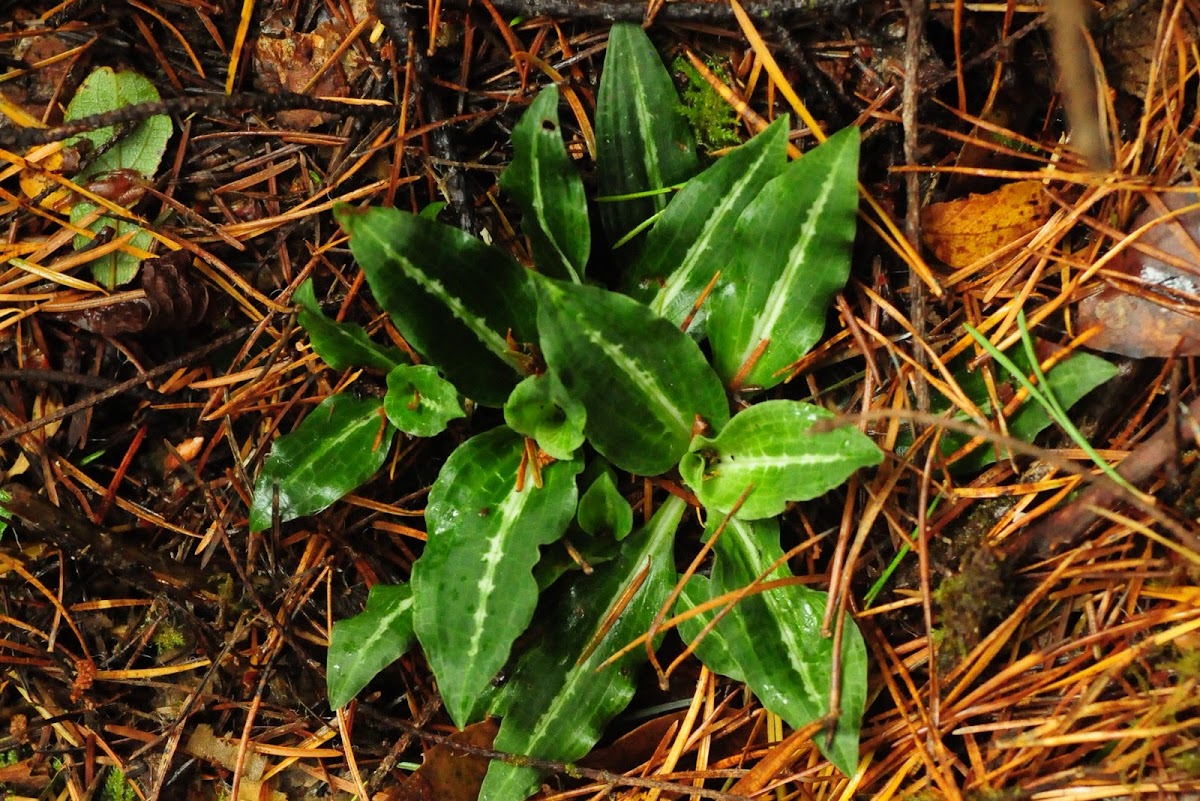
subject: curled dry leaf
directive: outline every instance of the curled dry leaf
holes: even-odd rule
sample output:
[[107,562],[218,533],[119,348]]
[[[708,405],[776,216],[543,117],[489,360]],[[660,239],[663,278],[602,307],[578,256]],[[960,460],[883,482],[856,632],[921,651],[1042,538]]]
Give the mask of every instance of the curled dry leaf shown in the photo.
[[955,269],[961,269],[983,259],[1044,225],[1051,215],[1051,202],[1040,181],[1031,180],[1011,183],[989,193],[971,195],[964,199],[929,205],[922,211],[921,220],[924,243],[938,259]]
[[191,254],[183,250],[177,250],[160,258],[147,260],[143,265],[140,276],[144,297],[136,297],[101,306],[63,313],[60,317],[88,331],[106,336],[113,336],[150,330],[183,330],[197,325],[207,317],[211,308],[220,297],[211,297],[207,286],[190,271]]
[[[1136,358],[1200,355],[1200,317],[1195,310],[1200,299],[1200,210],[1192,209],[1149,228],[1138,240],[1115,257],[1106,273],[1107,285],[1097,293],[1083,299],[1077,309],[1077,327],[1082,331],[1098,325],[1101,330],[1087,342],[1087,347]],[[1200,194],[1190,192],[1168,194],[1154,198],[1132,224],[1135,230],[1168,214],[1200,202]]]
[[[490,761],[483,757],[457,750],[452,745],[438,744],[426,751],[422,766],[387,796],[398,801],[476,801]],[[453,733],[448,738],[451,743],[485,749],[491,749],[499,727],[494,719],[489,718]]]

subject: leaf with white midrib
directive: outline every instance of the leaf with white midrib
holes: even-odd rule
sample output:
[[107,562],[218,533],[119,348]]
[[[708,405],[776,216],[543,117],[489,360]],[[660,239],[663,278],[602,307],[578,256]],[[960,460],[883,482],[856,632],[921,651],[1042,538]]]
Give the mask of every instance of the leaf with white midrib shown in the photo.
[[[630,702],[634,689],[633,667],[646,659],[645,649],[635,649],[610,666],[599,667],[627,642],[644,633],[676,580],[671,544],[687,504],[672,495],[645,528],[625,538],[617,561],[599,567],[591,576],[578,575],[562,595],[549,618],[556,625],[520,659],[504,691],[511,702],[502,711],[504,718],[494,746],[498,750],[558,761],[571,761],[588,753],[599,738],[604,726]],[[538,771],[493,761],[479,797],[481,801],[521,801],[537,785]],[[618,604],[625,605],[615,621],[608,621]],[[609,622],[613,625],[597,639],[601,626]]]
[[827,305],[847,281],[854,235],[857,197],[858,130],[845,129],[802,157],[765,186],[739,217],[734,232],[733,260],[713,296],[708,329],[716,367],[727,383],[742,372],[748,360],[758,354],[752,369],[739,380],[745,388],[770,388],[785,379],[788,366],[805,354],[818,341],[824,329]]
[[330,706],[334,709],[341,708],[369,683],[373,677],[405,653],[413,641],[412,620],[413,599],[410,585],[392,585],[376,584],[371,588],[365,610],[356,616],[335,622],[332,630],[328,659],[327,684]]
[[[738,413],[715,437],[696,436],[680,464],[680,474],[707,509],[728,513],[737,505],[737,515],[746,520],[772,517],[783,512],[789,502],[812,499],[843,483],[856,469],[881,462],[883,454],[870,438],[851,425],[814,433],[810,430],[819,421],[832,419],[833,414],[817,406],[788,400],[776,400],[760,402]],[[749,495],[741,498],[747,487],[753,487]]]
[[[744,597],[733,606],[697,645],[696,654],[712,669],[745,682],[768,710],[780,716],[791,726],[798,729],[824,717],[829,710],[834,641],[820,633],[827,594],[803,586],[791,585]],[[738,591],[757,580],[771,581],[792,576],[784,565],[767,574],[767,568],[782,556],[777,521],[729,520],[714,547],[715,558],[711,579],[696,577],[689,582],[679,612],[708,600]],[[857,763],[859,734],[866,698],[867,660],[865,644],[852,618],[845,621],[840,664],[842,668],[840,712],[832,748],[823,734],[813,738],[819,748],[844,774],[852,776]],[[680,634],[687,641],[693,641],[723,607],[717,607],[681,623]],[[723,522],[713,517],[706,538]]]
[[514,198],[523,215],[523,228],[531,243],[535,262],[543,274],[578,282],[586,265],[590,247],[590,229],[584,185],[563,141],[557,108],[559,94],[556,86],[552,85],[542,90],[520,119],[512,134],[514,157],[499,179],[500,187]]
[[[685,181],[693,176],[699,167],[694,138],[689,125],[679,110],[680,102],[672,79],[645,32],[635,23],[617,23],[609,31],[609,43],[597,98],[596,131],[598,184],[601,195],[618,196],[663,189]],[[666,205],[666,195],[653,196],[602,203],[599,209],[600,220],[611,244],[617,241]]]
[[386,459],[393,427],[381,417],[382,407],[377,399],[357,399],[346,393],[329,397],[308,415],[296,430],[276,440],[257,479],[249,516],[250,531],[260,531],[271,525],[275,497],[277,492],[279,520],[283,522],[321,511],[368,480]]
[[542,278],[537,281],[539,331],[545,361],[568,395],[586,409],[585,433],[594,447],[620,469],[643,475],[656,475],[673,467],[686,450],[697,415],[717,429],[728,419],[728,405],[719,381],[696,344],[688,336],[635,300],[599,288],[569,284]]
[[524,366],[521,356],[510,351],[510,340],[520,343],[536,341],[536,307],[526,270],[506,254],[454,228],[395,209],[381,208],[355,209],[340,205],[335,212],[350,236],[350,246],[374,294],[405,339],[465,395],[484,405],[500,406],[519,379]]
[[[734,255],[732,233],[739,215],[769,180],[779,174],[785,163],[787,117],[782,117],[746,144],[721,158],[704,172],[691,180],[674,196],[647,236],[646,245],[630,273],[629,282],[635,295],[640,297],[662,285],[650,304],[652,309],[678,326],[692,313],[693,306],[718,270],[723,270]],[[702,307],[693,320],[688,331],[694,335],[702,331],[708,309]]]
[[502,426],[468,440],[449,457],[430,492],[426,516],[429,540],[411,575],[416,600],[414,627],[435,675],[448,712],[460,728],[470,723],[478,701],[508,658],[512,643],[527,628],[537,601],[538,589],[532,574],[541,547],[560,538],[573,516],[578,497],[574,477],[582,467],[578,461],[557,462],[542,468],[542,487],[537,487],[529,476],[520,492],[516,486],[524,452],[524,438]]

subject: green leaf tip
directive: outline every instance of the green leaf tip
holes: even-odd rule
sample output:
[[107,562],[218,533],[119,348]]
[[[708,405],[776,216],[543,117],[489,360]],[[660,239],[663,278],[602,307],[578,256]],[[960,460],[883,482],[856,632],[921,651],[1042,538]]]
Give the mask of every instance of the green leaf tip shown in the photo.
[[336,710],[346,705],[380,672],[406,653],[413,643],[413,602],[411,586],[377,584],[370,589],[365,610],[357,616],[335,622],[331,634],[327,665],[327,691],[330,707]]
[[522,212],[525,232],[531,242],[535,263],[541,273],[579,283],[586,265],[590,248],[590,226],[583,182],[565,146],[561,132],[557,107],[559,95],[557,87],[552,85],[542,90],[520,119],[512,134],[514,159],[500,177],[500,187],[514,198]]
[[308,334],[314,350],[332,369],[341,370],[353,367],[369,367],[385,372],[408,360],[398,348],[381,346],[373,342],[361,326],[350,323],[339,323],[325,316],[317,300],[311,279],[302,283],[293,294],[292,299],[300,308],[296,321]]

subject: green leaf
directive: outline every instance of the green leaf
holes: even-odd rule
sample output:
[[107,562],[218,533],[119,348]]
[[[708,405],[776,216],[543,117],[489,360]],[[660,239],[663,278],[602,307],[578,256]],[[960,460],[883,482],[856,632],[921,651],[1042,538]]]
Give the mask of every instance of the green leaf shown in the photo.
[[389,313],[401,334],[467,396],[484,405],[500,407],[519,379],[524,364],[521,355],[510,350],[506,337],[510,334],[517,343],[536,341],[535,302],[525,270],[506,254],[450,226],[391,208],[354,209],[343,204],[334,211],[350,238],[351,249],[381,306]]
[[[614,664],[598,671],[599,666],[624,645],[645,632],[676,581],[673,553],[674,536],[687,504],[670,496],[645,528],[624,540],[618,559],[571,581],[547,618],[555,625],[521,657],[500,697],[504,718],[495,741],[496,750],[567,762],[587,754],[598,740],[605,725],[629,704],[634,692],[634,667],[646,659],[646,650],[637,647]],[[493,761],[479,796],[480,801],[521,801],[536,789],[540,774],[536,770]],[[625,602],[624,610],[612,622],[608,618]],[[602,634],[602,627],[610,622],[612,627]]]
[[576,516],[577,522],[581,529],[591,535],[610,534],[617,540],[623,540],[633,528],[633,510],[629,503],[619,492],[611,471],[603,471],[591,484],[580,499]]
[[441,211],[447,207],[448,203],[444,201],[435,201],[430,203],[420,210],[419,215],[424,218],[433,220],[437,218]]
[[[81,187],[95,177],[118,170],[131,170],[144,178],[154,176],[174,130],[170,117],[162,114],[147,118],[109,146],[117,132],[113,125],[85,132],[66,141],[67,147],[87,139],[100,155],[72,180]],[[111,67],[101,67],[91,72],[75,93],[64,116],[66,122],[140,103],[157,101],[161,99],[153,84],[146,77],[131,71],[115,72]],[[129,282],[136,274],[140,259],[129,253],[115,251],[94,261],[91,266],[94,278],[108,289]],[[117,237],[132,231],[138,231],[129,242],[130,247],[146,250],[154,243],[151,234],[135,224],[102,216],[89,226],[95,233],[110,225]],[[71,221],[76,224],[98,207],[87,201],[79,201],[71,208]],[[74,241],[76,251],[85,247],[93,241],[87,236],[77,236]]]
[[[733,233],[738,217],[765,185],[782,171],[786,163],[787,121],[783,116],[748,143],[732,151],[689,182],[670,202],[647,236],[646,245],[631,272],[631,280],[637,283],[640,290],[635,296],[648,297],[657,290],[650,307],[678,327],[690,315],[697,300],[718,271],[725,271],[737,255]],[[703,331],[708,308],[705,302],[688,329],[694,336]]]
[[[742,598],[700,642],[695,654],[712,670],[747,684],[766,709],[777,714],[794,728],[800,728],[828,714],[833,662],[833,642],[819,633],[828,595],[800,585],[789,585]],[[749,521],[731,519],[714,546],[715,558],[711,579],[695,577],[687,584],[682,605],[683,610],[748,586],[766,574],[768,567],[782,556],[777,521]],[[840,713],[832,747],[827,747],[824,734],[815,739],[820,750],[847,776],[853,775],[858,758],[859,733],[866,700],[868,664],[865,643],[854,621],[847,617],[843,634]],[[688,642],[695,639],[723,606],[680,623],[680,633]],[[784,565],[766,575],[766,581],[792,576]],[[720,521],[713,519],[707,537]]]
[[728,513],[747,489],[752,489],[736,514],[745,521],[781,515],[788,502],[812,499],[843,483],[857,468],[880,464],[884,455],[871,439],[849,424],[819,434],[808,431],[818,421],[832,419],[835,415],[819,406],[788,400],[775,400],[758,403],[738,413],[715,438],[697,436],[680,464],[680,474],[707,509]]
[[538,322],[544,359],[570,396],[585,407],[587,414],[585,433],[595,448],[620,469],[643,475],[657,475],[673,467],[686,450],[697,415],[717,430],[728,420],[727,402],[719,381],[693,339],[637,301],[607,290],[543,279],[538,280]]
[[339,323],[325,316],[316,298],[311,278],[300,285],[293,294],[293,299],[300,307],[297,319],[301,327],[308,333],[313,349],[333,370],[342,370],[353,367],[371,367],[385,372],[408,361],[398,348],[381,346],[373,342],[361,326],[350,323]]
[[399,430],[416,437],[432,437],[445,430],[449,421],[466,416],[455,388],[438,374],[437,368],[427,365],[398,365],[389,372],[387,378],[388,389],[384,401],[384,406],[387,417]]
[[0,487],[0,538],[2,538],[7,529],[11,519],[11,515],[6,506],[11,500],[11,496]]
[[[1064,408],[1068,409],[1097,387],[1116,375],[1119,368],[1100,357],[1078,351],[1055,365],[1046,376],[1048,389]],[[1030,442],[1053,421],[1044,407],[1027,399],[1007,421],[1008,435],[1025,442]],[[961,360],[955,376],[964,393],[985,415],[993,412],[982,370],[969,371]],[[985,444],[951,464],[954,471],[977,471],[1005,456],[1003,446]],[[947,431],[941,439],[940,450],[948,457],[969,441],[970,436]],[[1032,363],[1021,347],[1011,349],[1006,354],[1025,376],[1032,375]],[[947,409],[950,403],[940,394],[933,399],[932,407],[936,411]],[[1003,385],[1010,377],[999,370],[996,381]]]
[[385,461],[393,429],[383,416],[381,405],[377,399],[359,399],[342,392],[328,398],[312,411],[294,431],[277,439],[258,477],[249,517],[251,532],[263,530],[271,525],[274,492],[278,488],[279,518],[283,522],[321,511],[368,480]]
[[416,602],[414,627],[435,675],[446,709],[460,729],[470,723],[478,700],[507,660],[513,642],[528,626],[537,601],[538,589],[532,574],[541,547],[558,539],[571,521],[577,501],[575,477],[582,467],[579,461],[557,462],[541,469],[542,488],[534,487],[532,474],[526,473],[524,487],[517,491],[518,472],[524,455],[524,438],[506,427],[499,427],[464,442],[446,461],[430,493],[426,514],[428,542],[411,575]]
[[520,119],[512,134],[513,160],[500,177],[500,187],[513,196],[523,215],[525,233],[530,240],[536,265],[540,272],[554,277],[579,282],[586,266],[590,247],[590,227],[583,182],[564,144],[559,124],[557,87],[552,85],[542,90]]
[[729,274],[716,291],[710,312],[709,331],[717,371],[728,384],[766,342],[766,346],[740,383],[741,387],[770,388],[786,378],[786,368],[806,353],[823,335],[827,305],[847,280],[855,231],[859,131],[851,127],[837,134],[793,163],[765,187],[739,218],[733,235],[736,257],[730,264]]
[[551,372],[527,377],[514,389],[504,407],[505,422],[515,431],[536,440],[541,449],[556,459],[570,459],[583,443],[586,413],[582,405],[570,398]]
[[336,710],[348,703],[380,672],[406,653],[413,643],[413,602],[411,586],[377,584],[370,588],[365,610],[354,617],[335,622],[332,630],[328,657],[327,690],[330,707]]
[[[636,23],[624,22],[612,26],[597,100],[596,123],[596,156],[600,196],[617,196],[665,189],[688,180],[700,169],[694,138],[687,120],[679,111],[680,102],[672,79],[644,31]],[[668,196],[662,195],[602,203],[599,208],[600,219],[610,242],[615,242],[666,206]]]

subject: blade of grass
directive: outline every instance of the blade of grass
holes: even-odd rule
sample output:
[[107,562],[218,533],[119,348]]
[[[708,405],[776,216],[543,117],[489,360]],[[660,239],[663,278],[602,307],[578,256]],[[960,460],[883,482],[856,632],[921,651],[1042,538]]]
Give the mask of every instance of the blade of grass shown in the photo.
[[1026,349],[1038,380],[1044,390],[1036,388],[1017,366],[982,334],[970,324],[964,323],[964,328],[972,338],[1028,392],[1030,398],[1043,407],[1046,412],[1089,457],[1098,468],[1117,484],[1139,497],[1146,499],[1143,493],[1136,489],[1099,455],[1062,409],[1050,390],[1037,358],[1033,353],[1031,340],[1022,310],[1017,317],[1022,341]]

